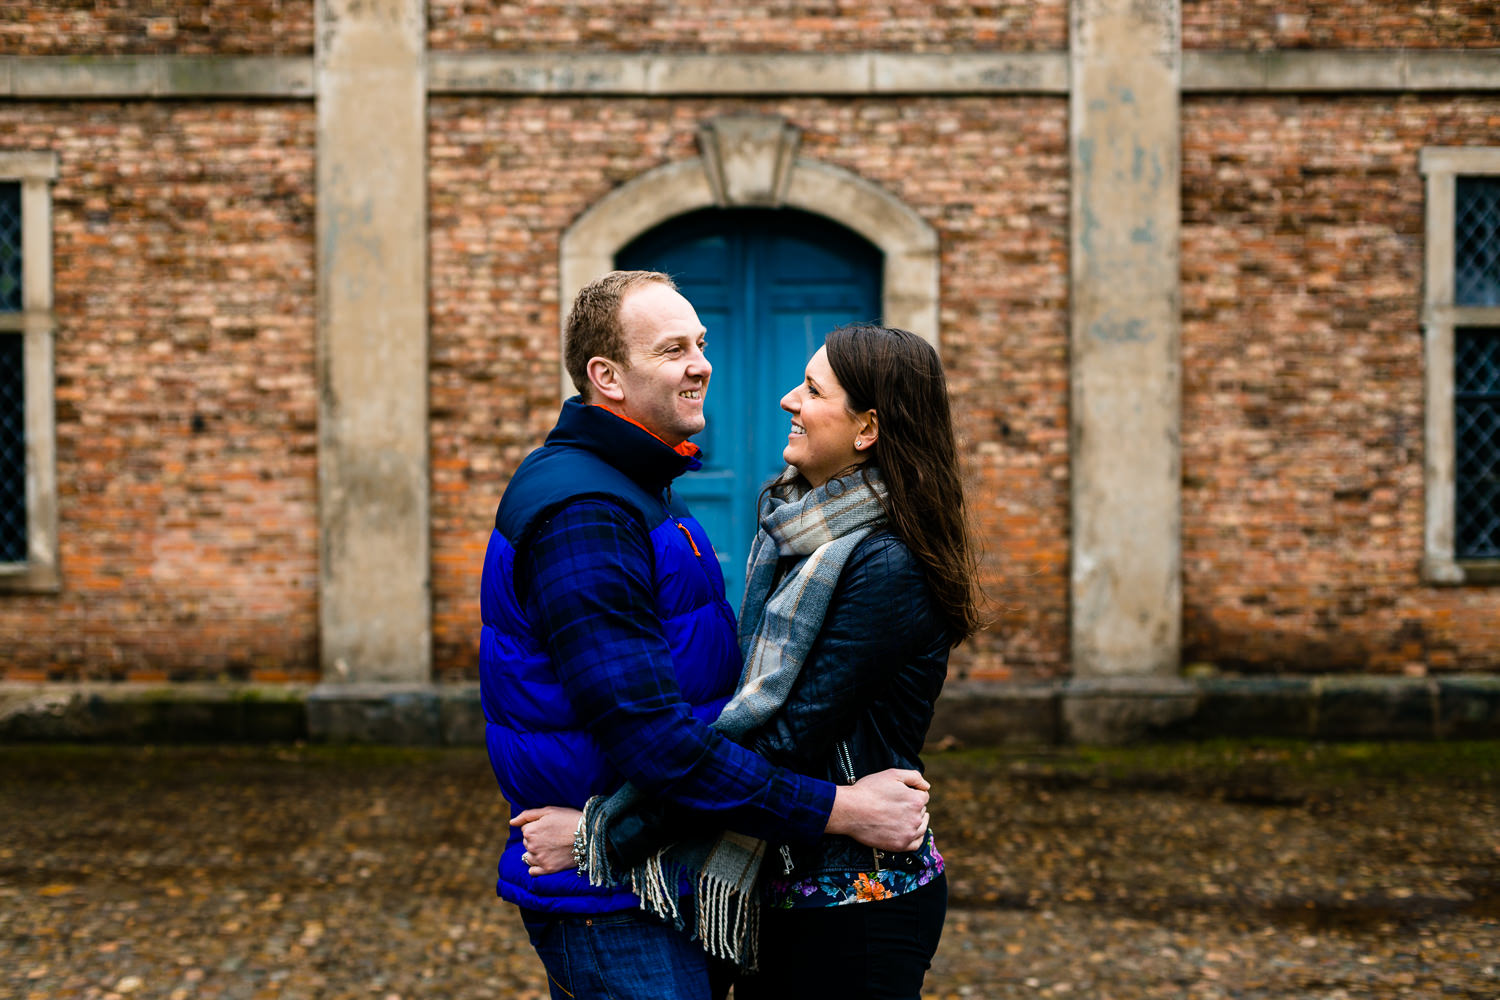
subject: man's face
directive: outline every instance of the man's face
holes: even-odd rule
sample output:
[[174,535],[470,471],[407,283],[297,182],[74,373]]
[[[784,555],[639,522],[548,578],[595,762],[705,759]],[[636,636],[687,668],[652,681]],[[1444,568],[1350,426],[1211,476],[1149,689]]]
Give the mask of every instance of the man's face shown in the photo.
[[675,290],[655,281],[628,292],[620,304],[620,318],[628,352],[629,368],[619,371],[619,384],[624,396],[615,406],[625,416],[651,431],[674,447],[704,428],[704,399],[712,367],[704,354],[705,330],[691,304]]

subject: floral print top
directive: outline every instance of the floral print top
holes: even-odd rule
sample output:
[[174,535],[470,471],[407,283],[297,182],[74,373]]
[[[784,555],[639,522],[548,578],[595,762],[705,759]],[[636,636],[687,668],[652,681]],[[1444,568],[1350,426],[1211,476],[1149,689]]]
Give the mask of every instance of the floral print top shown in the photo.
[[[834,872],[796,879],[768,875],[765,884],[765,904],[774,908],[791,909],[837,906],[886,899],[906,893],[930,882],[944,871],[944,859],[936,848],[934,836],[930,830],[917,855],[918,863],[913,870],[882,869],[860,872]],[[767,861],[767,868],[775,866],[775,853]]]

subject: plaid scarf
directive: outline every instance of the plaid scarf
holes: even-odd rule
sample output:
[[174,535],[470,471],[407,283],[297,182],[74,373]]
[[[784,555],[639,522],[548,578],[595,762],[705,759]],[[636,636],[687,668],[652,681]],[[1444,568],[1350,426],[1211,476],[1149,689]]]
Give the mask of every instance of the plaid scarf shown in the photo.
[[[886,492],[875,469],[806,489],[800,479],[771,491],[760,510],[760,527],[748,561],[746,594],[740,613],[739,632],[744,668],[738,689],[713,726],[734,740],[769,721],[783,704],[819,632],[843,568],[858,544],[886,521],[882,502]],[[753,890],[765,849],[764,841],[728,830],[705,838],[685,840],[668,846],[629,873],[631,888],[641,899],[642,909],[682,925],[676,893],[681,875],[694,877],[699,936],[708,954],[754,969],[758,922]],[[628,783],[607,800],[597,795],[586,804],[583,819],[590,881],[597,886],[620,880],[606,859],[604,829],[643,797]],[[777,583],[778,564],[784,556],[799,559]]]

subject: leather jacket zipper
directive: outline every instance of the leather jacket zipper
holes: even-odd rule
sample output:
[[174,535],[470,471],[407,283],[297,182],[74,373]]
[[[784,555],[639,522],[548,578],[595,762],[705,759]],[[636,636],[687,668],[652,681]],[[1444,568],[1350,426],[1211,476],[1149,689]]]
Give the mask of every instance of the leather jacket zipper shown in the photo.
[[[848,784],[853,785],[857,781],[852,762],[852,756],[847,740],[838,742],[837,749],[838,758]],[[881,859],[885,855],[881,850],[872,848],[872,855],[874,866],[875,873],[881,872]]]
[[854,773],[852,762],[852,756],[847,741],[840,741],[837,746],[838,760],[843,770],[846,781],[851,785],[856,783],[857,779]]

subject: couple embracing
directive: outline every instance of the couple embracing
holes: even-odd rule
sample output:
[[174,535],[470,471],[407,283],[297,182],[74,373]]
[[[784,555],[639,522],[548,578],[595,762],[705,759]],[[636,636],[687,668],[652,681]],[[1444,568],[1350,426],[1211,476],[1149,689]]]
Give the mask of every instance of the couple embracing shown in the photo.
[[711,372],[702,322],[668,275],[616,270],[581,290],[566,322],[565,362],[579,396],[568,400],[546,442],[519,465],[500,503],[482,574],[481,687],[490,760],[514,818],[499,866],[498,894],[518,906],[555,998],[723,998],[732,982],[737,1000],[828,996],[917,997],[941,933],[947,894],[941,854],[929,826],[919,754],[945,674],[949,649],[976,629],[973,570],[945,380],[936,351],[912,333],[869,324],[838,328],[807,363],[805,379],[780,400],[791,419],[784,473],[762,491],[738,630],[711,542],[671,488],[675,478],[700,466],[691,436],[704,428],[703,403]]

